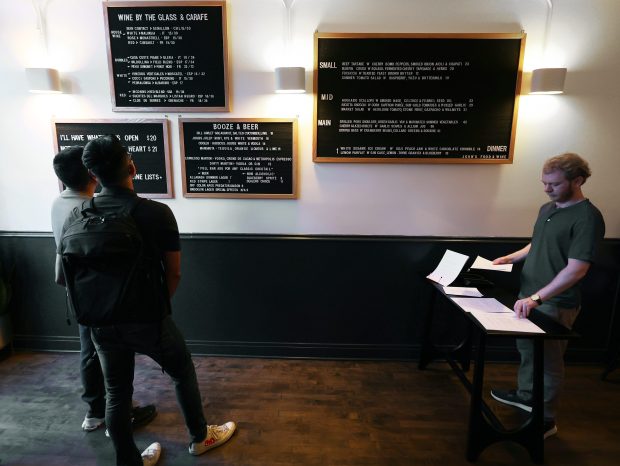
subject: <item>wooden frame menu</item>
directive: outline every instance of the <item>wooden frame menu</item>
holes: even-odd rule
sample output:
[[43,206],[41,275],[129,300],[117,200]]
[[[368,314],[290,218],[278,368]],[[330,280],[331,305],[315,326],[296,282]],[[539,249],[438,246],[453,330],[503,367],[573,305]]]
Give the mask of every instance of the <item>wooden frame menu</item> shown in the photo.
[[315,37],[313,158],[315,162],[476,163],[512,163],[526,33],[505,34],[345,34],[316,32]]
[[228,71],[226,0],[208,1],[112,1],[103,3],[111,96],[114,111],[144,111],[209,112],[230,111]]
[[57,120],[53,121],[54,146],[56,153],[67,147],[76,145],[84,146],[91,140],[106,134],[115,134],[134,160],[137,172],[134,182],[135,191],[142,197],[151,198],[174,198],[172,180],[168,119],[99,119],[97,120]]
[[252,198],[297,199],[297,119],[258,119],[247,118],[215,119],[187,119],[179,118],[179,124],[182,166],[183,196],[188,197],[221,198]]

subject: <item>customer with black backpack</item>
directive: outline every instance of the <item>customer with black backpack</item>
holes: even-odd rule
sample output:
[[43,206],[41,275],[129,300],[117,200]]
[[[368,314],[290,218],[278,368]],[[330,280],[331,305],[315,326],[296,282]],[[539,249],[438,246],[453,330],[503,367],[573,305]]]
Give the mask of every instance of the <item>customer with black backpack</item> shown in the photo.
[[[58,248],[63,224],[71,212],[76,208],[81,210],[83,204],[91,200],[94,194],[97,182],[84,166],[82,160],[83,146],[72,146],[63,149],[54,157],[53,162],[54,171],[65,188],[53,202],[51,212],[51,221],[55,241]],[[82,429],[88,432],[94,431],[104,424],[106,407],[104,378],[99,359],[92,341],[89,327],[79,324],[80,348],[80,375],[83,387],[82,400],[88,404],[89,408],[82,423]],[[132,426],[136,427],[150,422],[156,416],[156,409],[154,405],[148,405],[143,407],[138,406],[132,407]],[[61,267],[61,258],[57,254],[56,267],[56,281],[61,285],[65,285]]]
[[115,136],[106,135],[89,142],[84,149],[82,161],[103,187],[102,193],[80,211],[75,210],[65,223],[58,252],[62,257],[63,268],[72,307],[78,320],[90,326],[105,376],[108,395],[106,423],[116,451],[117,465],[152,465],[157,462],[161,449],[158,443],[152,444],[141,456],[133,440],[130,415],[135,352],[146,354],[158,363],[174,382],[178,402],[191,438],[189,454],[199,455],[227,441],[235,431],[235,422],[228,422],[219,426],[206,423],[192,359],[184,340],[171,318],[170,297],[175,291],[180,279],[180,243],[178,229],[174,216],[166,204],[139,198],[133,190],[133,179],[136,169],[131,157]]

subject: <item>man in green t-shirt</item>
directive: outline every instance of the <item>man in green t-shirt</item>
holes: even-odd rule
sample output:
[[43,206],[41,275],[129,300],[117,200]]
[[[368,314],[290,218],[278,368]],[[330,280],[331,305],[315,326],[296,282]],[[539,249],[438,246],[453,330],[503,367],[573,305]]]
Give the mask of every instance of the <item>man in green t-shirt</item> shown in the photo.
[[[582,194],[582,186],[591,174],[588,163],[576,154],[566,153],[546,160],[541,175],[545,193],[552,200],[542,206],[535,224],[531,242],[520,250],[494,260],[493,264],[507,264],[525,261],[521,276],[521,290],[513,309],[519,318],[527,318],[533,309],[543,313],[567,328],[571,328],[581,308],[580,284],[593,262],[597,247],[604,236],[605,226],[601,212]],[[547,340],[544,344],[544,438],[558,433],[555,419],[564,377],[564,356],[567,340]],[[522,358],[518,374],[518,388],[514,390],[492,390],[491,395],[496,400],[528,412],[532,412],[533,358],[533,343],[531,339],[518,339],[516,344]]]

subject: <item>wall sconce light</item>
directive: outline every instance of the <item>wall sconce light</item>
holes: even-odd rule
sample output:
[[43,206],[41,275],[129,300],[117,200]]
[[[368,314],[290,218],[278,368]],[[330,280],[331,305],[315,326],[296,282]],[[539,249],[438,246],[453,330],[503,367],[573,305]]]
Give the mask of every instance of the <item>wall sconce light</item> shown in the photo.
[[564,92],[564,84],[567,72],[567,68],[540,68],[532,71],[530,94],[560,94]]
[[[31,93],[62,93],[61,84],[58,70],[47,67],[28,67],[25,69],[28,88]],[[43,52],[48,56],[48,49],[45,12],[49,0],[32,0],[32,4],[36,15],[36,27],[39,32],[40,45]],[[44,63],[49,61],[45,59]]]
[[[296,66],[285,66],[275,68],[275,93],[305,93],[305,68]],[[291,14],[292,7],[296,0],[281,0],[286,10],[286,25],[284,41],[286,61],[289,61],[292,55],[291,50]]]
[[26,68],[26,77],[30,93],[62,93],[58,70],[51,68]]
[[305,69],[302,67],[279,67],[275,69],[275,93],[305,93]]
[[[539,95],[544,94],[562,94],[564,91],[564,84],[567,72],[567,68],[541,68],[532,70],[530,90],[529,94]],[[546,57],[548,41],[553,15],[553,0],[546,0],[547,6],[546,19],[543,40],[543,48],[542,53],[544,59]]]

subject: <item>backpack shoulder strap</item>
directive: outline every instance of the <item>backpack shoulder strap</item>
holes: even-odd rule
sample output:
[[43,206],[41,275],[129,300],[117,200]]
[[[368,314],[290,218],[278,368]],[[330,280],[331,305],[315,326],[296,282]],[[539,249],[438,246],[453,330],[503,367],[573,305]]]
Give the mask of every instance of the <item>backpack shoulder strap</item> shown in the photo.
[[83,200],[80,210],[82,217],[87,217],[88,214],[91,213],[93,214],[97,212],[97,209],[94,202],[95,198],[93,197],[84,201]]
[[122,210],[122,211],[127,213],[129,215],[133,215],[133,213],[137,206],[147,199],[142,198],[138,196],[133,196],[124,206]]

